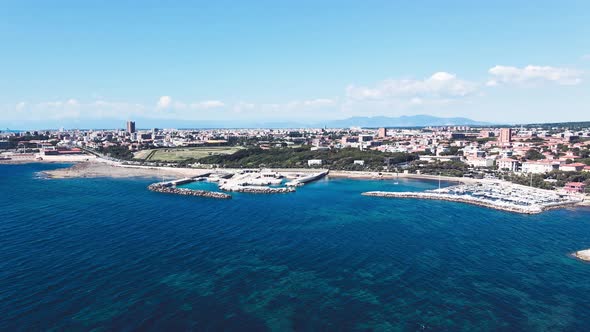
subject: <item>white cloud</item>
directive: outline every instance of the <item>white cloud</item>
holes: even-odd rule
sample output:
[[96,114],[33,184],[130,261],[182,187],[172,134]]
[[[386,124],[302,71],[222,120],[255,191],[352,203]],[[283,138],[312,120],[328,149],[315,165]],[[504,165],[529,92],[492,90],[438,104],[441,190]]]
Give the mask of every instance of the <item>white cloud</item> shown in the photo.
[[221,101],[217,100],[205,100],[207,101],[203,101],[190,104],[190,108],[195,109],[210,109],[224,107],[225,103]]
[[477,90],[477,84],[473,82],[460,79],[453,74],[445,72],[437,72],[427,78],[422,80],[408,79],[389,79],[377,83],[375,87],[370,87],[350,85],[346,88],[346,93],[349,98],[357,100],[376,99],[400,99],[427,98],[453,98],[464,97],[473,93]]
[[486,82],[486,86],[490,87],[494,87],[499,85],[499,84],[497,80],[490,80]]
[[261,103],[257,104],[241,101],[234,104],[232,110],[237,113],[241,113],[247,111],[251,114],[255,112],[259,116],[263,116],[271,118],[277,116],[283,116],[296,114],[299,116],[312,112],[311,114],[315,114],[319,111],[330,110],[334,110],[339,104],[337,100],[328,98],[315,98],[317,99],[301,100],[297,100],[281,103]]
[[494,77],[485,84],[489,86],[495,86],[501,84],[528,84],[546,81],[561,85],[575,85],[581,83],[582,79],[582,73],[581,71],[568,68],[545,66],[537,66],[531,65],[521,68],[510,66],[505,66],[497,65],[497,66],[490,68],[488,72]]
[[20,112],[24,110],[25,110],[25,109],[27,105],[27,103],[25,102],[20,102],[18,103],[17,103],[15,107],[18,112]]
[[411,105],[412,104],[415,105],[419,105],[423,104],[423,100],[421,98],[415,97],[410,100]]
[[332,99],[324,98],[316,98],[318,99],[306,100],[301,103],[303,106],[316,107],[321,107],[334,106],[336,103],[336,101]]
[[184,102],[180,101],[175,101],[169,96],[161,96],[158,101],[156,108],[159,109],[168,109],[177,111],[194,110],[202,110],[218,108],[224,107],[225,103],[221,101],[217,100],[208,100],[189,103]]
[[172,98],[169,96],[161,96],[158,101],[157,104],[157,108],[162,109],[168,108],[171,106],[172,102]]
[[65,104],[68,106],[79,106],[79,102],[75,99],[70,99],[65,102]]
[[233,109],[234,112],[239,113],[243,112],[244,111],[251,110],[255,108],[255,104],[242,101],[240,101],[235,104],[232,109]]

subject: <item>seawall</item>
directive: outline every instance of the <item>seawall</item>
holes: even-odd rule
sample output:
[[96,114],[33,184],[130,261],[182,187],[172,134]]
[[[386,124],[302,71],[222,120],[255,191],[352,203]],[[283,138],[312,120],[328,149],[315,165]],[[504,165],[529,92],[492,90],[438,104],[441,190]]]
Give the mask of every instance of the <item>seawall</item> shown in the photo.
[[231,195],[219,192],[215,192],[203,190],[195,190],[183,188],[177,188],[169,185],[157,184],[153,184],[149,186],[148,185],[148,189],[155,192],[181,195],[190,196],[194,196],[211,198],[222,199],[231,199],[232,197]]

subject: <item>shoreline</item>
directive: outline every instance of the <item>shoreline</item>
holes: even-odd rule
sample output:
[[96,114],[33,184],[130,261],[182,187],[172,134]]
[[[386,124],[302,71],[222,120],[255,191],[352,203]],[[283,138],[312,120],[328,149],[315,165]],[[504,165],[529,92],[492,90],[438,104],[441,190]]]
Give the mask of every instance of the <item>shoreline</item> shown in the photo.
[[[127,165],[99,158],[92,158],[87,161],[73,161],[65,159],[61,160],[34,160],[0,161],[0,164],[13,164],[17,165],[30,163],[71,164],[71,166],[52,170],[47,170],[40,173],[51,179],[76,178],[157,178],[169,180],[191,177],[197,177],[213,171],[237,172],[242,169],[228,168],[185,168]],[[518,186],[502,180],[463,178],[418,174],[413,174],[386,172],[346,171],[330,170],[328,177],[337,178],[379,180],[409,179],[435,181],[443,181],[447,183],[462,184],[501,183]],[[286,173],[309,173],[318,172],[318,169],[298,168],[276,168],[271,171]],[[584,200],[574,205],[586,207],[590,206],[590,197],[586,196]],[[550,206],[543,209],[548,210]]]
[[[195,177],[216,170],[232,172],[240,171],[242,169],[230,168],[182,168],[149,166],[127,165],[105,160],[95,158],[87,161],[57,160],[35,160],[1,161],[0,164],[27,164],[27,163],[74,164],[69,167],[46,171],[42,172],[51,178],[74,178],[107,177],[119,178],[126,177],[159,177],[164,176]],[[347,171],[331,170],[328,177],[338,178],[361,179],[379,179],[390,180],[398,178],[439,181],[439,176],[416,174],[411,174],[387,172]],[[321,169],[297,168],[272,168],[273,171],[284,173],[312,173],[317,172]],[[440,180],[445,182],[464,183],[475,183],[483,180],[467,178],[460,178],[441,176]]]
[[382,179],[386,180],[395,179],[410,179],[429,180],[436,181],[440,180],[445,182],[468,183],[475,183],[480,182],[483,180],[468,178],[464,178],[432,175],[422,174],[397,173],[393,172],[376,172],[354,171],[346,171],[330,170],[329,176],[337,178],[366,179],[372,179],[377,180]]
[[[103,177],[114,178],[131,178],[135,177],[152,178],[158,178],[173,179],[187,177],[196,177],[206,173],[211,172],[204,169],[189,169],[181,168],[159,167],[135,166],[123,165],[110,162],[106,162],[95,160],[92,161],[74,162],[72,166],[52,170],[42,171],[41,173],[52,179],[77,178],[99,178]],[[67,162],[50,162],[53,163],[69,163]]]

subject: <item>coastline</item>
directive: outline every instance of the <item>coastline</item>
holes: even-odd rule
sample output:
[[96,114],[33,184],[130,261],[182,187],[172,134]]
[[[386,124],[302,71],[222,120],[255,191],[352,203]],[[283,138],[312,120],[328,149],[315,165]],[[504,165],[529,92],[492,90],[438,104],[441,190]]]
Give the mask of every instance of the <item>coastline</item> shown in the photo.
[[[131,178],[135,177],[156,178],[171,180],[180,178],[195,177],[201,176],[216,169],[206,168],[182,168],[127,165],[100,158],[91,158],[85,161],[74,161],[64,158],[60,160],[32,160],[2,161],[0,164],[50,163],[72,163],[73,166],[40,172],[51,179],[70,178],[98,178],[102,177],[119,178]],[[413,174],[386,172],[345,171],[331,170],[328,177],[338,178],[379,180],[410,179],[434,181],[440,180],[447,183],[464,184],[499,183],[504,183],[516,186],[512,183],[500,180],[460,178],[419,174]],[[452,198],[446,199],[438,198],[416,197],[421,198],[457,201],[505,211],[530,214],[567,206],[590,206],[590,197],[586,197],[583,201],[573,204],[559,204],[555,206],[544,206],[538,212],[518,207],[503,207],[496,204],[490,204],[486,202],[477,202],[470,199],[460,199]],[[287,173],[304,173],[317,172],[319,169],[289,169],[277,168],[272,171]],[[219,170],[229,172],[237,172],[241,169],[224,168]],[[391,197],[397,194],[387,195]]]
[[186,177],[196,177],[208,172],[203,169],[190,169],[178,168],[156,167],[130,166],[104,162],[94,160],[92,161],[78,162],[69,167],[46,171],[41,172],[48,177],[53,179],[68,178],[97,178],[101,177],[120,178],[140,177],[151,178],[161,178],[172,179]]
[[[96,158],[86,161],[58,160],[32,160],[6,161],[1,163],[10,164],[43,163],[73,163],[71,167],[42,172],[51,178],[71,178],[112,177],[116,178],[131,177],[159,177],[163,176],[176,177],[192,177],[199,176],[205,173],[211,172],[211,168],[185,168],[161,167],[126,165]],[[482,181],[477,179],[427,175],[384,172],[346,171],[330,170],[329,177],[339,178],[360,179],[386,179],[388,180],[400,178],[423,180],[428,180],[461,183],[476,183]],[[308,173],[317,172],[319,169],[295,168],[291,169],[277,168],[271,170],[286,173]],[[232,168],[219,168],[222,170],[231,172],[241,170]]]
[[467,183],[476,183],[483,180],[468,178],[449,177],[447,176],[440,176],[421,174],[398,173],[392,172],[375,172],[353,171],[346,171],[330,170],[329,176],[339,178],[364,179],[393,179],[404,178],[408,179],[431,180],[438,181],[439,179],[446,182]]

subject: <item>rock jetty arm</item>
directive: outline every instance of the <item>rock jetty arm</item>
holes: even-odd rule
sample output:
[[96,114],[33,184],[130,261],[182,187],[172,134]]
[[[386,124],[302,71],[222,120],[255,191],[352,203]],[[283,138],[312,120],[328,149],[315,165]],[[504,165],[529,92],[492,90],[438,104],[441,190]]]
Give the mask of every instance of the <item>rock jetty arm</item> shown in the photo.
[[242,186],[236,185],[230,186],[226,185],[222,185],[220,188],[227,191],[247,193],[264,194],[287,193],[294,192],[295,189],[291,187],[270,187],[248,186]]
[[148,189],[155,192],[181,195],[190,196],[195,196],[211,198],[220,199],[231,199],[232,197],[231,195],[219,192],[215,192],[203,190],[195,190],[183,188],[178,188],[168,185],[158,183],[154,184],[148,186]]

